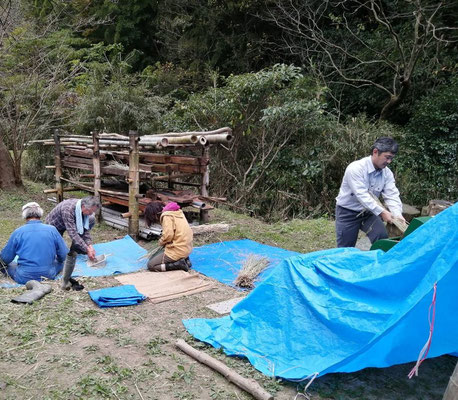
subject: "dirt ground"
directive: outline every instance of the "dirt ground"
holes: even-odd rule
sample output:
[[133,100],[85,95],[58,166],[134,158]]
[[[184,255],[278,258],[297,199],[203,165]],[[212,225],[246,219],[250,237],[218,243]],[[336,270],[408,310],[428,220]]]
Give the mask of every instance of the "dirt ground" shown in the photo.
[[[205,306],[210,304],[241,296],[241,292],[215,281],[215,289],[157,304],[146,301],[134,307],[100,309],[90,299],[86,291],[120,284],[112,277],[80,279],[86,288],[80,292],[64,292],[59,289],[58,282],[50,282],[53,290],[49,295],[29,306],[14,304],[9,300],[24,290],[20,288],[0,289],[0,333],[2,340],[0,351],[0,399],[124,399],[157,400],[180,399],[184,400],[247,399],[251,397],[214,371],[190,358],[175,347],[177,339],[183,339],[193,346],[220,360],[243,376],[254,379],[277,399],[306,399],[301,393],[304,384],[294,384],[267,377],[258,372],[244,359],[225,356],[222,352],[195,340],[185,331],[181,320],[191,318],[215,318],[220,316]],[[406,377],[414,363],[380,369],[372,368],[349,374],[332,374],[316,379],[309,391],[310,399],[381,399],[394,400],[441,399],[456,362],[456,357],[445,356],[425,361],[421,366],[419,377],[410,380]],[[217,222],[230,222],[232,226],[230,233],[196,238],[196,245],[224,240],[247,237],[265,243],[303,252],[333,247],[333,222],[328,220],[308,221],[292,221],[288,223],[268,224],[218,209],[211,218]],[[21,225],[19,206],[30,200],[39,201],[49,211],[52,207],[41,194],[42,187],[31,185],[26,192],[0,193],[0,249],[5,244],[12,230]],[[94,230],[94,242],[112,240],[124,234],[102,224]],[[151,243],[142,242],[143,247],[150,247]]]

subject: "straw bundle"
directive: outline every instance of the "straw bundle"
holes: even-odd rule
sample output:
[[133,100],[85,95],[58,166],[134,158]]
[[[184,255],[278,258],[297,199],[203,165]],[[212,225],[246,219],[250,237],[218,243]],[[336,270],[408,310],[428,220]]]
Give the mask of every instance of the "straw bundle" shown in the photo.
[[[403,233],[407,230],[408,224],[408,223],[398,217],[393,217],[392,223]],[[373,198],[379,206],[381,206],[385,211],[386,209],[386,208],[376,196],[372,193],[370,193]]]
[[149,260],[149,259],[153,257],[163,249],[163,247],[162,246],[158,246],[153,248],[149,251],[145,255],[138,258],[138,260],[140,260],[145,259],[145,258]]
[[250,254],[245,261],[241,268],[237,277],[234,282],[237,286],[245,288],[253,288],[256,277],[267,267],[269,263],[269,259],[265,257],[259,256],[254,254]]

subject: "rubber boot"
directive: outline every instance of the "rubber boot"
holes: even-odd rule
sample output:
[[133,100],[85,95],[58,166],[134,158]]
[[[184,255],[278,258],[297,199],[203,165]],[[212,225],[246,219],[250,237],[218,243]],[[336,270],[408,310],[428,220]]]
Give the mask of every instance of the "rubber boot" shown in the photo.
[[42,284],[39,282],[34,280],[26,281],[26,290],[30,290],[12,299],[11,302],[16,303],[22,303],[31,304],[35,301],[41,298],[52,291],[52,288],[48,285]]
[[188,272],[189,269],[185,259],[181,259],[174,262],[169,263],[165,263],[165,264],[166,271],[181,270],[185,270],[183,271]]
[[70,282],[70,278],[72,274],[75,267],[76,261],[76,253],[71,252],[67,254],[64,264],[62,275],[62,280],[61,289],[64,290],[68,290],[72,287],[72,283]]

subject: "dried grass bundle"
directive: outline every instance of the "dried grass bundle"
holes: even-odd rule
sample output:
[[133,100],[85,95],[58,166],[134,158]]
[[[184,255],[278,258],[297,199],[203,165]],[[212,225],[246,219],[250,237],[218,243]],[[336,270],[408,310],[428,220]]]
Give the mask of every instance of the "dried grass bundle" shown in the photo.
[[[393,224],[403,233],[407,230],[408,224],[408,223],[401,219],[397,217],[394,217],[392,221]],[[370,193],[373,198],[379,206],[381,206],[385,211],[386,209],[386,208],[376,196],[372,193]]]
[[241,268],[237,277],[234,282],[237,286],[245,288],[253,288],[256,277],[268,266],[269,262],[268,258],[253,254],[249,254]]
[[107,166],[113,167],[114,168],[124,170],[128,170],[129,168],[130,167],[126,164],[119,162],[115,160],[109,160],[111,161],[107,162]]
[[153,257],[163,249],[163,247],[162,246],[158,246],[153,248],[149,251],[145,255],[138,258],[138,260],[140,260],[145,259],[145,258],[149,260],[149,259]]

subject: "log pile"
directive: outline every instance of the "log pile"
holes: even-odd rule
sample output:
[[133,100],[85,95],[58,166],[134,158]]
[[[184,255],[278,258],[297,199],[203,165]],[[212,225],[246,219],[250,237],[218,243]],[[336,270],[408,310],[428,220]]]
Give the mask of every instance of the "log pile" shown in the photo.
[[[202,223],[207,221],[207,211],[212,208],[208,201],[225,201],[208,195],[209,172],[208,167],[210,162],[209,149],[212,144],[228,144],[233,140],[230,128],[222,128],[217,130],[205,132],[189,132],[139,136],[136,132],[130,132],[128,136],[112,133],[93,133],[92,137],[86,136],[54,133],[54,140],[35,141],[47,145],[55,145],[55,165],[45,167],[55,169],[56,185],[55,189],[47,189],[47,193],[56,192],[58,201],[62,201],[64,192],[72,190],[84,190],[99,196],[104,204],[116,204],[128,207],[129,233],[138,237],[139,229],[138,217],[151,200],[174,201],[183,207],[189,206],[199,209]],[[107,178],[128,184],[129,191],[115,190],[105,184]],[[177,190],[176,185],[199,189],[199,194],[189,190]],[[140,192],[140,183],[151,188],[149,195]]]

